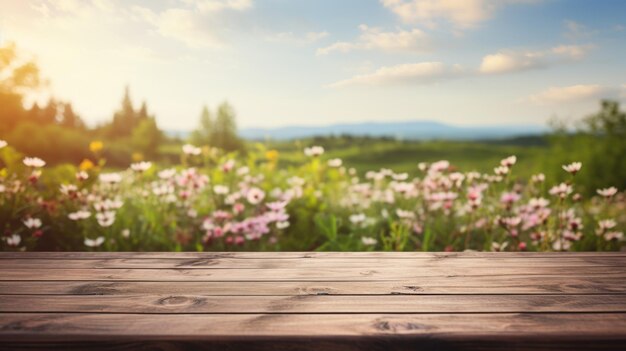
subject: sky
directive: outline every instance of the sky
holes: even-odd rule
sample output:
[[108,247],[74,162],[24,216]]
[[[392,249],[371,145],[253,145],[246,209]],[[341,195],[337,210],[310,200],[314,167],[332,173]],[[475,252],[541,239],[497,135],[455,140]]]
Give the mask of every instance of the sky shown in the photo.
[[72,103],[76,111],[91,125],[106,121],[119,106],[126,85],[130,87],[131,96],[137,105],[145,100],[162,128],[184,130],[196,127],[203,104],[213,109],[225,100],[235,107],[239,127],[274,127],[288,125],[322,125],[342,122],[428,120],[459,125],[512,124],[545,124],[551,118],[576,119],[597,110],[600,98],[611,98],[626,102],[626,0],[174,0],[0,0],[0,45],[13,40],[24,54],[35,59],[49,83],[38,95],[40,100],[49,95]]

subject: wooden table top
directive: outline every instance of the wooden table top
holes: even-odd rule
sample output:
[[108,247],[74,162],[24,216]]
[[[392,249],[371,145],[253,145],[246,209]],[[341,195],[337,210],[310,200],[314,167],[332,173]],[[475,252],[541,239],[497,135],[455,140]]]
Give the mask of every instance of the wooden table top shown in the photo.
[[336,253],[27,253],[0,252],[0,350],[40,349],[183,350],[458,350],[599,349],[626,350],[626,253],[384,253],[378,252]]

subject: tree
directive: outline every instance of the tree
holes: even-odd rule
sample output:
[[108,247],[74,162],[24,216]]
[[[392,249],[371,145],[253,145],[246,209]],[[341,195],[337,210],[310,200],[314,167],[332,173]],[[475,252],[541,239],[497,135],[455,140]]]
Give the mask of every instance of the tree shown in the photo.
[[192,143],[196,145],[211,145],[212,143],[211,137],[213,132],[213,123],[210,112],[206,104],[201,111],[199,127],[193,131],[190,138]]
[[223,102],[218,108],[213,130],[211,137],[212,145],[227,151],[235,151],[243,149],[243,143],[237,134],[236,117],[233,109],[227,102]]
[[[583,185],[586,193],[590,195],[595,194],[596,189],[615,186],[621,189],[626,189],[626,162],[623,161],[626,154],[626,113],[620,110],[619,102],[606,100],[601,102],[601,107],[599,111],[582,119],[580,126],[575,133],[568,133],[564,130],[555,132],[551,138],[552,150],[552,156],[547,167],[558,169],[560,165],[575,161],[583,162],[583,170],[576,175],[577,183]],[[567,174],[559,171],[557,180],[565,180]]]
[[107,133],[109,137],[114,138],[129,137],[132,133],[139,123],[139,114],[134,109],[130,95],[129,87],[126,85],[124,96],[121,103],[121,108],[115,112],[112,120],[108,128]]
[[156,121],[153,117],[149,117],[142,120],[136,128],[132,132],[131,142],[134,150],[141,152],[145,157],[155,157],[158,153],[158,148],[163,140],[164,136],[162,132],[158,127]]
[[190,138],[191,142],[197,145],[208,145],[222,149],[226,151],[242,151],[244,148],[244,144],[237,134],[236,117],[233,109],[226,101],[218,107],[218,109],[214,120],[208,108],[204,105],[200,118],[199,127],[192,133]]
[[4,46],[0,47],[0,136],[4,137],[21,121],[28,116],[23,106],[23,98],[24,94],[39,88],[41,84],[38,67],[33,61],[24,58],[22,54],[18,51],[15,43],[10,42]]

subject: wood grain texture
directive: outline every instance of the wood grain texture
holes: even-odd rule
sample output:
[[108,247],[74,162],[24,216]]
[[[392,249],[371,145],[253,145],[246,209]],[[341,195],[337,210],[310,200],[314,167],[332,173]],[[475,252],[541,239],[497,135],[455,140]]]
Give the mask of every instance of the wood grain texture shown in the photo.
[[271,296],[224,296],[178,295],[72,296],[13,296],[0,297],[0,312],[62,312],[175,314],[186,313],[201,314],[224,313],[263,313],[267,314],[284,313],[420,313],[510,313],[533,312],[614,312],[626,313],[626,295],[421,295],[370,296],[325,296],[305,295],[281,297]]
[[417,350],[626,350],[626,253],[385,253],[379,252],[341,253],[18,253],[0,253],[0,350],[85,350]]
[[258,295],[281,296],[304,295],[384,295],[407,294],[604,294],[608,293],[619,294],[626,294],[626,278],[598,276],[588,277],[554,276],[548,278],[541,276],[489,276],[485,277],[431,277],[427,279],[398,281],[334,282],[323,281],[315,282],[178,282],[155,282],[95,281],[0,281],[0,295],[116,295],[149,294],[193,294],[235,296],[253,296]]
[[626,267],[580,267],[576,268],[564,267],[521,267],[517,268],[494,266],[486,269],[477,269],[469,267],[439,268],[422,267],[409,269],[403,267],[387,268],[351,268],[289,269],[230,269],[226,270],[204,269],[77,269],[68,270],[50,269],[2,269],[1,281],[11,280],[20,281],[54,280],[67,281],[101,280],[118,281],[228,281],[375,281],[425,279],[433,277],[454,277],[458,276],[473,277],[496,276],[529,276],[533,275],[546,277],[546,282],[552,276],[570,276],[574,278],[588,276],[612,277],[626,279]]
[[530,350],[534,349],[581,350],[599,349],[618,350],[626,343],[626,314],[527,314],[414,314],[396,315],[373,314],[287,315],[283,314],[265,315],[180,315],[82,314],[5,314],[0,317],[0,335],[5,349],[33,347],[35,333],[40,349],[56,347],[64,349],[73,344],[89,348],[118,349],[132,345],[158,345],[167,349],[203,349],[270,350],[290,349],[319,350],[364,350]]
[[[335,258],[322,258],[304,259],[286,258],[282,259],[260,258],[241,259],[237,258],[115,258],[93,259],[43,259],[39,258],[25,259],[5,259],[0,261],[4,269],[117,269],[265,269],[309,269],[332,268],[385,268],[389,269],[398,268],[406,269],[421,268],[453,268],[457,267],[478,268],[490,268],[496,266],[493,259],[488,258],[470,257],[419,258],[413,259],[371,257],[347,259]],[[601,257],[592,257],[564,257],[557,260],[553,258],[538,257],[520,262],[520,258],[498,257],[497,262],[498,267],[520,268],[520,266],[538,268],[563,267],[567,268],[586,267],[626,267],[626,257],[619,256]]]

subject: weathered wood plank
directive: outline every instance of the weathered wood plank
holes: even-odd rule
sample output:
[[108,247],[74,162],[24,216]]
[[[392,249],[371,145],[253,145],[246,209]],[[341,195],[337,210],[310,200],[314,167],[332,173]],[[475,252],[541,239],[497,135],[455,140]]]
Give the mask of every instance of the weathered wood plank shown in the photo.
[[551,276],[569,276],[573,277],[596,276],[622,278],[626,279],[626,267],[580,267],[576,268],[562,267],[503,267],[495,266],[490,268],[476,269],[469,267],[441,268],[420,268],[406,269],[402,267],[392,268],[336,269],[310,269],[306,270],[280,269],[267,270],[263,269],[228,269],[224,270],[216,269],[74,269],[70,270],[48,269],[0,269],[0,280],[32,281],[37,280],[63,280],[158,281],[350,281],[407,280],[433,277],[472,276],[521,276],[536,275],[545,276],[548,283]]
[[83,281],[0,281],[0,294],[5,295],[11,294],[46,295],[56,294],[61,295],[117,295],[140,294],[190,294],[240,296],[269,295],[273,296],[326,294],[331,295],[377,295],[402,294],[584,294],[626,293],[626,279],[621,278],[596,276],[588,277],[554,276],[547,279],[541,276],[490,276],[488,277],[431,277],[427,279],[399,281],[341,282],[179,282],[175,284],[168,282]]
[[0,295],[0,312],[51,312],[128,313],[176,314],[187,313],[199,314],[230,313],[265,314],[284,313],[451,313],[511,313],[534,312],[619,312],[626,313],[626,295],[426,295],[348,296],[316,296],[312,295],[288,296],[215,296],[193,295],[149,295],[90,296],[82,295],[58,295],[36,296]]
[[515,258],[530,259],[544,257],[558,259],[568,257],[626,257],[626,252],[453,252],[449,253],[443,252],[382,252],[376,251],[374,252],[0,252],[0,259],[29,259],[33,258],[54,259],[90,259],[121,258],[148,258],[165,259],[172,258],[177,259],[184,258],[199,259],[206,258],[267,259],[284,259],[335,258],[350,259],[361,258],[381,258],[414,259],[451,258],[487,258],[491,259],[506,258]]
[[[392,257],[386,259],[377,257],[345,259],[339,258],[287,259],[267,259],[207,258],[201,259],[179,258],[160,259],[156,258],[126,258],[92,259],[5,259],[1,261],[0,269],[100,269],[104,268],[113,269],[176,269],[180,268],[189,269],[249,269],[253,268],[262,269],[309,269],[332,268],[397,268],[401,267],[406,269],[419,268],[438,268],[457,267],[490,268],[496,266],[493,259],[474,257],[421,258],[416,260],[400,259]],[[572,268],[581,267],[626,267],[626,257],[620,256],[610,256],[608,257],[565,257],[557,259],[544,257],[538,257],[531,260],[516,258],[497,258],[497,267],[568,267]]]
[[248,337],[297,337],[336,336],[397,335],[447,338],[468,337],[474,335],[508,337],[522,336],[574,338],[584,336],[595,339],[613,339],[626,341],[626,313],[595,313],[537,314],[529,313],[507,314],[409,314],[399,315],[377,314],[321,314],[313,316],[306,314],[189,314],[163,315],[128,314],[2,313],[0,317],[0,338],[4,341],[31,341],[34,335],[40,340],[94,340],[121,336],[146,340],[181,339],[209,340]]

